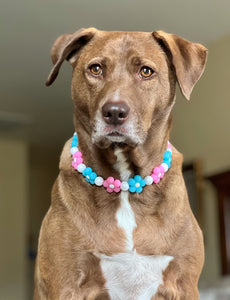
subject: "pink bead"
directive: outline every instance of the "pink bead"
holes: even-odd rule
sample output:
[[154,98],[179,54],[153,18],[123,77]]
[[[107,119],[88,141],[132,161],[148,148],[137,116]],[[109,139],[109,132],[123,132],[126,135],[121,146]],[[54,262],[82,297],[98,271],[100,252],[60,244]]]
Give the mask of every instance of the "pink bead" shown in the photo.
[[153,173],[157,175],[160,173],[160,168],[159,167],[155,167],[153,170]]
[[73,158],[77,158],[82,157],[82,153],[79,151],[78,151],[73,154]]
[[[163,178],[164,176],[164,170],[163,166],[159,166],[160,172],[160,178]],[[159,177],[159,174],[158,175]]]
[[81,157],[77,157],[76,160],[76,164],[78,165],[82,163],[83,163],[83,159]]
[[103,185],[105,188],[108,188],[109,184],[108,184],[107,180],[104,180]]
[[154,184],[155,183],[159,183],[160,182],[160,178],[155,174],[152,174],[151,176],[153,179]]
[[121,186],[121,184],[120,180],[115,180],[113,184],[114,184],[115,188],[117,188]]
[[114,180],[114,178],[112,177],[108,177],[107,180],[106,179],[103,183],[103,186],[106,188],[107,192],[111,193],[114,192],[118,192],[116,193],[120,192],[120,188],[121,184],[120,180]]
[[108,184],[110,184],[114,183],[114,178],[112,177],[108,177],[107,180]]

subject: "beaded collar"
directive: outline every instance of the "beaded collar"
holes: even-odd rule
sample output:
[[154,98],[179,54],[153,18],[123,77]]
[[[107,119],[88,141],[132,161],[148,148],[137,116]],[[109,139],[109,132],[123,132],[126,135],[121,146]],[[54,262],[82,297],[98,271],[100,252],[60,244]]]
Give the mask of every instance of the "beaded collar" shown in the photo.
[[72,156],[72,165],[74,169],[83,174],[87,182],[91,184],[99,187],[102,186],[106,189],[109,194],[113,192],[117,193],[121,191],[129,191],[134,194],[135,192],[140,193],[143,191],[143,187],[150,185],[154,183],[156,184],[160,182],[166,172],[167,172],[171,165],[172,157],[172,147],[170,143],[167,144],[167,149],[164,153],[163,158],[163,162],[158,166],[154,168],[151,175],[147,176],[143,179],[140,175],[136,175],[132,178],[127,181],[121,181],[112,177],[108,177],[106,180],[96,174],[91,168],[86,166],[83,162],[82,154],[78,148],[78,138],[76,133],[74,133],[72,141],[71,148],[70,152]]

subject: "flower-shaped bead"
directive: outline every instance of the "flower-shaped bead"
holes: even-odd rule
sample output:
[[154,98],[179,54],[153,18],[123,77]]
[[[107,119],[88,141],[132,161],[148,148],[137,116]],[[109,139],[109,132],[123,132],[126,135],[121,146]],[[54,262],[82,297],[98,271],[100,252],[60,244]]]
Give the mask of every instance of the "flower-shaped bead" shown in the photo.
[[153,170],[153,174],[157,175],[160,179],[164,177],[164,170],[163,166],[160,165],[159,167],[155,167]]
[[161,178],[165,177],[164,176],[164,168],[161,164],[159,167],[155,167],[151,176],[153,178],[153,182],[155,183],[159,183]]
[[145,180],[143,179],[142,178],[140,175],[136,175],[136,176],[133,177],[135,178],[130,178],[128,182],[129,184],[129,191],[133,193],[135,192],[140,193],[142,192],[143,188],[146,184]]
[[83,163],[82,154],[80,151],[78,151],[74,153],[72,157],[73,157],[72,166],[75,168],[73,169],[77,169],[78,165]]
[[90,167],[86,167],[88,168],[85,168],[82,174],[85,176],[86,181],[92,184],[95,184],[95,180],[97,176],[98,175],[94,172],[92,170]]
[[116,192],[116,193],[120,192],[121,188],[121,184],[120,180],[116,180],[112,177],[108,177],[105,181],[104,179],[103,185],[109,193]]

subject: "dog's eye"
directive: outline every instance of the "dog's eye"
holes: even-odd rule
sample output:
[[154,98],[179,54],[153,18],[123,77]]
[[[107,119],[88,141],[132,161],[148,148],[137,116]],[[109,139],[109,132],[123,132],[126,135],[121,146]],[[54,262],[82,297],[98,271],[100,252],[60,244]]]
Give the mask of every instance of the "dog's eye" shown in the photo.
[[97,77],[102,75],[102,67],[98,64],[94,64],[90,66],[89,69],[92,75],[93,75]]
[[140,72],[140,76],[145,79],[151,77],[154,73],[154,71],[149,67],[145,66],[141,68]]

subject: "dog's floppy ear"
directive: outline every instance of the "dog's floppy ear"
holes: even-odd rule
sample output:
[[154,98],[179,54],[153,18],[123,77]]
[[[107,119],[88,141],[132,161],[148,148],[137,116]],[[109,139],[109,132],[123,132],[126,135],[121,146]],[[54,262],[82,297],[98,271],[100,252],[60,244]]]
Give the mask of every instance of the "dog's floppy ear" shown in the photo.
[[76,56],[75,56],[80,49],[92,39],[95,34],[97,30],[94,28],[89,28],[87,29],[82,29],[72,34],[65,34],[61,36],[55,41],[53,46],[51,50],[51,55],[52,61],[54,65],[47,79],[46,84],[48,86],[52,84],[55,80],[59,72],[59,70],[65,59],[71,63],[72,63],[76,60]]
[[155,39],[161,46],[168,56],[174,68],[179,86],[184,96],[189,100],[192,91],[194,86],[201,76],[204,70],[205,65],[207,56],[207,49],[202,45],[197,43],[193,43],[175,35],[166,33],[162,31],[156,31],[152,33],[152,34]]

